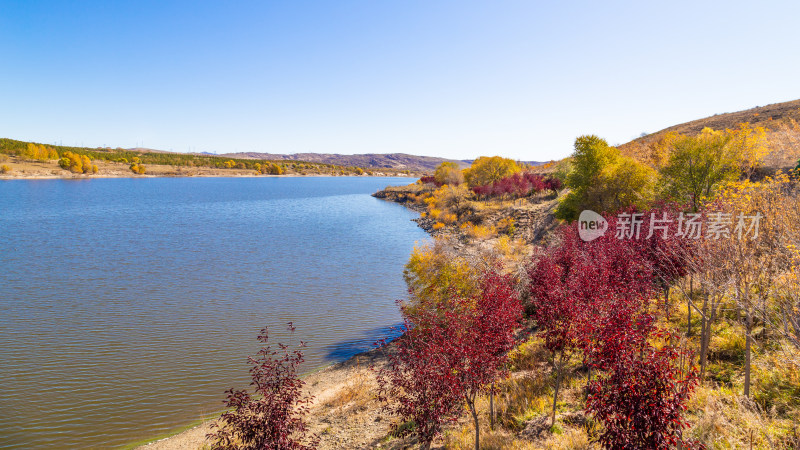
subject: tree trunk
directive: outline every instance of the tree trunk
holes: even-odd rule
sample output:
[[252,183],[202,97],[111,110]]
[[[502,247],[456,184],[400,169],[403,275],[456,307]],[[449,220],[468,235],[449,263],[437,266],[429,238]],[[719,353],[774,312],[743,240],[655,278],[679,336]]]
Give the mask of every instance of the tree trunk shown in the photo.
[[669,318],[670,314],[669,299],[670,301],[670,287],[669,285],[665,283],[664,286],[665,308],[665,313],[668,318]]
[[480,447],[479,442],[479,433],[480,435],[479,426],[479,422],[477,412],[474,405],[474,399],[469,405],[470,411],[473,418],[475,430],[475,450],[479,450]]
[[[561,379],[561,372],[562,372],[560,363],[555,363],[556,372],[556,377],[557,375],[554,394],[553,407],[551,421],[551,428],[555,423],[556,411],[558,395],[560,387]],[[555,362],[555,357],[553,361]]]
[[588,399],[588,394],[591,378],[591,366],[587,366],[587,377],[585,390],[584,395],[584,399]]
[[744,393],[744,396],[749,398],[750,394],[751,372],[751,344],[752,338],[751,334],[753,321],[751,312],[748,310],[746,314],[746,346],[745,351],[746,355],[745,368]]
[[687,302],[687,336],[692,336],[692,320],[691,316],[692,306],[691,306],[693,299],[693,273],[690,277],[689,299],[688,297]]
[[700,383],[704,383],[704,377],[706,365],[707,353],[707,349],[709,338],[711,325],[708,316],[708,295],[706,294],[703,300],[703,312],[701,324],[701,334],[700,357]]
[[494,430],[495,413],[494,412],[494,383],[492,383],[490,389],[489,405],[490,409],[490,430]]

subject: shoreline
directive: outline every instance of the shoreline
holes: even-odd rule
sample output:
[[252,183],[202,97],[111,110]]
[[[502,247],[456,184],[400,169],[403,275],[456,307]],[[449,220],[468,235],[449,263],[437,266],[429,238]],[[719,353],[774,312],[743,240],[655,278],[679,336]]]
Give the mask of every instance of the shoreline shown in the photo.
[[188,174],[184,175],[168,174],[149,174],[139,175],[131,173],[130,175],[122,174],[104,174],[88,175],[66,174],[62,176],[58,175],[20,175],[16,174],[12,175],[0,175],[0,180],[8,181],[13,180],[45,180],[68,179],[80,180],[103,179],[136,178],[136,179],[155,178],[298,178],[302,177],[361,178],[414,178],[415,175],[401,174],[355,175],[308,174],[307,175],[295,174],[276,175],[248,174]]
[[[305,394],[313,397],[309,406],[310,410],[306,418],[311,428],[321,428],[325,435],[324,424],[310,424],[317,409],[328,407],[329,401],[335,401],[336,396],[350,387],[351,381],[376,367],[382,366],[386,360],[386,352],[391,352],[394,346],[389,342],[385,347],[380,347],[357,353],[342,361],[329,363],[304,373],[300,377],[304,383],[303,389]],[[124,445],[122,449],[150,450],[197,449],[210,444],[206,437],[211,430],[211,425],[224,410],[217,412],[188,424],[158,435]]]
[[[358,378],[361,374],[351,373],[354,367],[363,371],[361,366],[363,361],[367,360],[369,369],[383,365],[386,359],[385,354],[394,348],[393,341],[402,336],[397,336],[383,347],[378,347],[357,353],[342,361],[329,363],[301,374],[300,378],[304,381],[304,391],[313,397],[307,419],[310,424],[316,408],[324,407],[326,389],[340,391],[349,388],[354,378]],[[203,448],[209,444],[206,436],[211,430],[210,426],[225,409],[219,411],[185,425],[176,427],[172,431],[168,431],[152,437],[132,442],[120,448],[126,449],[143,450],[183,450]],[[418,213],[418,209],[409,204],[379,195],[384,189],[370,195],[377,198],[399,204]],[[301,177],[305,176],[328,177],[338,177],[346,175],[327,175],[323,174],[307,175],[249,175],[253,177],[265,176],[274,177]],[[391,177],[396,175],[350,175],[350,177]],[[431,235],[431,231],[417,221],[418,226]],[[323,383],[322,389],[316,388],[322,380],[327,378],[329,383]],[[396,176],[412,178],[416,175],[401,174]],[[321,430],[327,436],[327,427]]]
[[223,177],[227,178],[246,177],[308,177],[323,176],[338,177],[342,176],[361,177],[398,177],[411,178],[418,177],[422,171],[397,168],[381,168],[361,169],[361,174],[347,168],[335,169],[331,168],[315,169],[289,170],[285,173],[278,175],[258,173],[254,169],[162,164],[145,164],[146,171],[142,174],[134,173],[129,167],[127,163],[123,163],[103,160],[95,160],[94,165],[98,168],[98,173],[73,173],[59,166],[56,160],[42,161],[28,160],[16,157],[0,154],[0,166],[4,167],[5,173],[0,173],[0,180],[13,179],[82,179],[105,178],[145,178],[168,177]]

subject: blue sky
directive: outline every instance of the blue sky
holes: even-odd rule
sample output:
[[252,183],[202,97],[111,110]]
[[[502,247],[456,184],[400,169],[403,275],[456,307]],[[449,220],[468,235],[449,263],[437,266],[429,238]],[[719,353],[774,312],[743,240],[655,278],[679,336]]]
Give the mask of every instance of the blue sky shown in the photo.
[[523,160],[547,160],[567,156],[577,135],[596,134],[615,144],[691,119],[800,98],[800,2],[613,2],[455,1],[183,1],[0,1],[0,136],[66,145],[144,147],[177,151],[234,152],[406,153],[463,159],[496,154]]

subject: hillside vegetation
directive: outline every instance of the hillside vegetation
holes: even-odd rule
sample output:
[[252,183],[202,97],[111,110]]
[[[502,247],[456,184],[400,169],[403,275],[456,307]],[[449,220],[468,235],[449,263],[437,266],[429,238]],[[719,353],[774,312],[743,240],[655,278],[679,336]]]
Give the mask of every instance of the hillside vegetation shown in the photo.
[[[575,140],[573,154],[563,161],[534,166],[495,156],[478,158],[468,168],[446,161],[411,185],[385,188],[374,196],[401,203],[421,213],[417,223],[434,236],[433,242],[415,248],[403,272],[410,294],[400,305],[403,337],[344,364],[358,367],[336,391],[311,400],[306,392],[319,392],[318,379],[303,391],[296,370],[297,353],[279,345],[280,352],[263,350],[252,372],[257,392],[229,391],[229,411],[202,443],[213,448],[290,448],[606,449],[729,448],[800,449],[800,208],[799,161],[786,159],[787,172],[767,167],[770,155],[789,155],[793,146],[775,139],[775,132],[757,124],[729,123],[723,127],[662,133],[638,149],[614,148],[598,136],[582,136]],[[586,208],[596,212],[592,224],[580,215]],[[360,357],[369,358],[369,367],[361,367]]]
[[[98,174],[102,175],[122,170],[137,175],[151,174],[176,176],[208,173],[211,168],[216,176],[253,174],[284,175],[383,175],[386,169],[367,166],[341,165],[310,161],[294,160],[278,160],[243,158],[202,154],[175,153],[140,149],[105,148],[91,148],[50,145],[0,138],[0,162],[4,167],[0,171],[5,174],[19,174],[26,171],[42,175],[58,175],[64,173],[59,167],[65,171],[77,174]],[[411,171],[398,169],[389,173],[394,174],[400,173],[407,174]],[[58,163],[63,158],[70,158],[81,163],[71,162]],[[88,172],[82,169],[89,166]]]
[[705,129],[722,130],[739,128],[741,124],[746,123],[753,128],[763,128],[766,133],[766,138],[770,151],[765,157],[765,167],[773,169],[787,169],[793,167],[800,157],[800,100],[786,102],[757,107],[742,111],[730,113],[725,113],[672,126],[657,132],[649,134],[619,146],[620,151],[625,155],[645,160],[649,159],[648,155],[652,153],[654,147],[670,135],[681,135],[694,136],[701,133]]
[[[765,140],[766,130],[740,124],[723,132],[705,128],[692,135],[671,134],[661,141],[661,163],[629,157],[596,136],[579,137],[570,160],[544,169],[520,167],[499,157],[480,159],[457,177],[447,165],[411,186],[388,188],[377,195],[421,210],[420,223],[436,237],[435,243],[415,250],[405,270],[411,296],[402,309],[409,329],[461,328],[468,320],[440,312],[472,307],[459,299],[479,299],[497,289],[486,284],[486,273],[502,275],[525,309],[518,323],[524,331],[515,349],[508,354],[505,368],[485,380],[477,400],[454,400],[455,410],[438,403],[432,410],[388,406],[399,417],[393,436],[416,436],[392,448],[419,441],[423,448],[433,443],[449,448],[480,448],[504,448],[798,448],[800,444],[800,279],[800,205],[797,172],[766,175],[761,171],[766,153],[784,150]],[[395,357],[389,363],[405,375],[396,380],[406,389],[395,400],[425,404],[423,397],[409,397],[409,389],[419,396],[433,389],[440,400],[448,395],[414,379],[414,372],[431,379],[430,367],[416,368],[414,361]],[[439,348],[425,350],[424,359],[432,360],[463,351],[438,341],[463,339],[458,333],[415,331],[406,344],[412,354],[421,345]],[[600,212],[610,227],[605,235],[591,242],[579,238],[576,217],[583,208]],[[535,210],[547,217],[521,225],[514,220]],[[483,345],[478,330],[466,346]]]

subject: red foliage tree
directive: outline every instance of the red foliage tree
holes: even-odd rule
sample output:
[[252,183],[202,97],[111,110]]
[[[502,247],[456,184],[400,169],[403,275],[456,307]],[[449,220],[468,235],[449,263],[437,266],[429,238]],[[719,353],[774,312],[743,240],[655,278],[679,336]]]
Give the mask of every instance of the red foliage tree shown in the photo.
[[508,352],[514,345],[513,331],[522,315],[522,307],[508,277],[491,272],[482,275],[480,294],[473,299],[452,298],[447,302],[439,302],[426,308],[415,308],[412,317],[405,308],[405,334],[398,341],[396,353],[389,353],[389,363],[378,375],[381,397],[386,400],[393,397],[397,402],[388,406],[389,410],[405,419],[414,421],[421,444],[427,449],[445,421],[457,419],[462,401],[466,401],[475,423],[477,449],[480,440],[478,419],[475,403],[477,396],[481,393],[504,372]]
[[419,178],[422,183],[431,184],[433,184],[440,188],[441,185],[442,184],[436,181],[434,176],[423,176]]
[[[302,341],[294,350],[279,342],[277,350],[266,344],[255,356],[248,359],[253,366],[250,371],[257,396],[253,396],[245,390],[228,390],[225,406],[232,409],[220,415],[219,423],[223,425],[213,424],[219,430],[207,436],[214,440],[213,449],[295,449],[299,450],[316,448],[317,436],[307,436],[307,427],[302,417],[307,411],[311,397],[305,397],[302,392],[303,381],[298,377],[297,368],[304,361],[302,349],[305,345]],[[268,328],[263,328],[258,337],[259,343],[268,344]],[[287,329],[293,334],[295,329],[290,322]]]
[[413,428],[396,425],[393,431],[398,435],[417,434],[422,448],[428,449],[434,438],[439,434],[444,423],[455,420],[461,412],[462,392],[453,368],[454,361],[449,350],[456,328],[453,324],[460,323],[467,318],[461,308],[437,310],[438,304],[433,308],[418,309],[415,313],[415,323],[408,317],[404,317],[404,333],[396,342],[396,350],[388,352],[388,364],[378,373],[379,399],[387,403],[385,410],[415,424]]
[[[606,427],[600,442],[607,448],[660,448],[680,442],[681,411],[697,379],[694,368],[685,370],[675,361],[685,359],[686,353],[668,345],[657,351],[648,343],[650,338],[662,332],[655,328],[649,305],[660,289],[686,274],[687,260],[692,255],[692,245],[683,238],[675,237],[675,227],[664,220],[664,210],[643,213],[643,232],[634,237],[620,239],[612,232],[590,242],[581,241],[575,226],[564,226],[557,233],[558,245],[547,249],[529,272],[532,303],[548,349],[553,353],[556,382],[553,409],[553,423],[562,368],[572,352],[582,351],[586,365],[605,374],[600,380],[588,384],[590,398],[587,408]],[[661,234],[648,234],[651,222],[662,218],[657,224],[672,228]],[[610,230],[616,229],[616,217],[606,217]]]
[[[479,394],[484,392],[497,378],[505,374],[508,353],[513,347],[515,343],[513,332],[522,316],[522,305],[516,293],[513,289],[510,277],[487,272],[481,280],[481,293],[476,300],[475,307],[470,321],[464,323],[462,332],[458,333],[453,343],[453,356],[456,360],[456,376],[473,419],[475,431],[475,450],[479,449],[480,442],[479,423],[475,402]],[[458,327],[456,322],[453,326]]]
[[659,349],[646,344],[637,351],[626,345],[624,341],[609,341],[618,343],[616,356],[610,361],[609,374],[590,383],[587,410],[604,426],[599,441],[603,447],[613,449],[647,449],[687,448],[693,443],[682,440],[682,429],[689,425],[682,418],[686,403],[698,380],[695,367],[686,367],[689,358],[686,352],[669,345]]
[[555,413],[564,366],[574,352],[584,350],[584,356],[590,356],[600,348],[594,341],[598,339],[599,328],[605,322],[601,319],[612,313],[619,314],[623,312],[633,317],[645,302],[652,290],[652,268],[646,259],[641,258],[638,247],[609,235],[590,242],[585,242],[579,238],[576,227],[564,226],[557,233],[559,245],[548,248],[535,263],[529,273],[531,298],[536,320],[545,339],[545,345],[552,354],[554,371],[556,375],[551,423],[555,423]]
[[527,172],[522,173],[518,172],[489,184],[473,187],[472,190],[476,195],[483,198],[498,197],[522,198],[541,191],[550,190],[556,191],[561,188],[561,184],[560,180],[553,178],[546,178],[538,174]]

